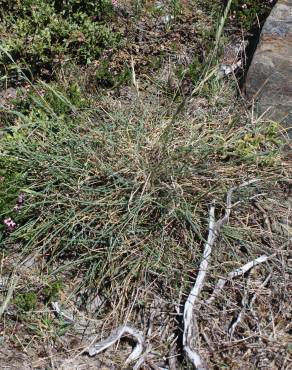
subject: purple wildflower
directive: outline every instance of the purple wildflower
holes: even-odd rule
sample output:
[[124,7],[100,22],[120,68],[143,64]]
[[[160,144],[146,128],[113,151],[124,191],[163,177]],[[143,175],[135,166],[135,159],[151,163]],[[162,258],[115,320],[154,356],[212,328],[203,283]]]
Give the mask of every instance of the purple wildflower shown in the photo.
[[16,223],[13,219],[9,218],[6,219],[5,218],[3,222],[8,231],[13,231],[16,227],[17,224]]
[[18,212],[22,207],[23,209],[25,197],[24,194],[20,193],[22,194],[19,194],[16,204],[14,208],[14,210]]

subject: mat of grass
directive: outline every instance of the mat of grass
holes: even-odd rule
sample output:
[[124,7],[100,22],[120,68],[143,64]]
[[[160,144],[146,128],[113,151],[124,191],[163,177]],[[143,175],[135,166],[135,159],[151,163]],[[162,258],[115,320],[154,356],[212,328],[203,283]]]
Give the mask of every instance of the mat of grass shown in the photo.
[[[234,212],[235,219],[222,229],[211,270],[214,277],[226,274],[232,262],[241,265],[263,253],[271,254],[288,239],[275,232],[268,236],[268,244],[263,240],[264,230],[255,225],[253,199],[277,198],[276,191],[287,183],[285,167],[280,157],[279,127],[273,123],[252,120],[248,112],[234,98],[234,86],[233,82],[213,81],[213,91],[209,96],[208,109],[200,113],[181,112],[173,121],[170,114],[176,107],[158,107],[159,97],[154,95],[143,102],[142,97],[131,104],[117,104],[108,97],[98,103],[83,96],[75,85],[65,94],[63,88],[43,83],[32,87],[24,102],[19,99],[14,100],[14,108],[5,112],[6,128],[1,137],[1,181],[0,185],[1,205],[1,247],[6,260],[13,255],[15,267],[28,256],[35,256],[42,261],[40,269],[48,282],[58,278],[68,285],[71,280],[70,297],[74,300],[82,293],[84,299],[99,296],[99,303],[94,307],[95,316],[109,330],[114,323],[135,322],[140,327],[153,308],[152,303],[158,300],[165,318],[161,321],[153,318],[156,329],[168,325],[167,336],[156,344],[158,352],[162,355],[170,345],[172,331],[181,326],[177,320],[197,269],[207,233],[208,204],[215,199],[218,204],[218,215],[223,208],[226,191],[232,186],[252,177],[261,179],[258,184],[237,193],[235,199],[242,201]],[[47,283],[41,282],[37,290],[38,301],[34,305],[47,303],[44,292]],[[20,194],[25,198],[20,210],[15,209]],[[17,224],[11,228],[4,223],[10,218]],[[197,97],[191,103],[199,106],[202,98]],[[30,290],[35,291],[34,285],[30,282]],[[54,330],[53,338],[60,336]],[[230,98],[235,103],[230,107]],[[223,360],[217,357],[216,364]]]

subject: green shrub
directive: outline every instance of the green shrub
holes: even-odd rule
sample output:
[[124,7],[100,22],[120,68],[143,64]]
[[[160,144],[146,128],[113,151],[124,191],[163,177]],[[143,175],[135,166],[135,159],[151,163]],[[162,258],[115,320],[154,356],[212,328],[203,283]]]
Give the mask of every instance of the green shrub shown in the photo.
[[188,72],[191,79],[194,84],[198,82],[202,76],[204,68],[204,64],[200,61],[198,57],[194,57],[193,62],[189,65],[188,70],[189,68]]
[[252,28],[256,24],[264,19],[268,15],[270,10],[272,6],[273,1],[265,0],[233,0],[231,6],[231,13],[237,23],[242,27],[247,30]]
[[52,301],[57,299],[59,294],[62,287],[62,283],[60,280],[56,280],[47,286],[43,291],[44,298],[46,302],[52,302]]
[[109,61],[107,60],[102,60],[95,74],[96,80],[98,84],[104,87],[117,87],[121,85],[122,83],[126,83],[130,81],[131,79],[131,72],[129,68],[128,67],[124,67],[119,73],[115,74],[110,70]]
[[17,294],[14,300],[14,304],[22,311],[24,311],[26,312],[35,310],[37,305],[37,297],[36,293],[32,292],[27,292],[25,293]]
[[239,161],[244,161],[252,163],[256,161],[259,165],[266,166],[273,166],[277,160],[277,150],[280,144],[279,133],[279,126],[275,123],[266,124],[266,126],[260,128],[256,131],[249,132],[232,137],[229,141],[227,141],[223,150],[223,157],[230,158],[232,157]]
[[15,1],[1,1],[2,9],[0,29],[2,34],[2,46],[5,51],[0,52],[0,60],[4,74],[9,69],[10,74],[14,70],[11,58],[32,75],[38,74],[50,76],[54,66],[65,60],[71,60],[80,64],[86,64],[98,58],[104,49],[116,46],[119,40],[118,35],[113,32],[109,21],[113,15],[111,3],[109,1],[101,0],[95,2],[89,1],[69,0],[65,1],[41,0],[31,1],[33,0]]

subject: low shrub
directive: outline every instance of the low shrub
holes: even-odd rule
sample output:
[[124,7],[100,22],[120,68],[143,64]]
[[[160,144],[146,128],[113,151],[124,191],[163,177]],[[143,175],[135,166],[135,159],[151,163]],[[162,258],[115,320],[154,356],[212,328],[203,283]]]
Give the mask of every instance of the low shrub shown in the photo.
[[269,13],[271,9],[275,2],[276,1],[264,0],[233,0],[231,6],[231,18],[237,22],[244,30],[249,30],[263,21]]
[[29,0],[0,1],[2,7],[0,28],[2,36],[2,50],[0,54],[0,61],[3,74],[16,75],[18,68],[15,69],[14,61],[33,78],[39,75],[50,78],[54,67],[68,60],[81,64],[86,64],[98,58],[104,49],[115,47],[119,41],[119,35],[113,31],[111,20],[114,15],[110,1],[104,0],[93,1],[66,0],[62,1],[46,0]]

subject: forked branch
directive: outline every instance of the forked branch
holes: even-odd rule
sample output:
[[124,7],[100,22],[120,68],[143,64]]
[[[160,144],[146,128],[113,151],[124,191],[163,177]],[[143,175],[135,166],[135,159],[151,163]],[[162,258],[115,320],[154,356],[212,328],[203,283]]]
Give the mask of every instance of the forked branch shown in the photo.
[[199,353],[194,347],[194,343],[193,343],[198,335],[197,314],[200,305],[199,302],[199,298],[202,288],[203,288],[214,243],[217,238],[222,225],[228,221],[232,206],[232,195],[235,190],[249,185],[258,181],[257,178],[249,181],[245,182],[238,186],[232,188],[227,192],[225,213],[222,218],[215,222],[215,203],[212,204],[209,211],[209,219],[208,236],[207,241],[204,247],[203,256],[199,267],[199,271],[194,285],[185,303],[183,321],[184,319],[183,344],[184,350],[189,360],[197,370],[203,370],[207,369],[206,365]]

